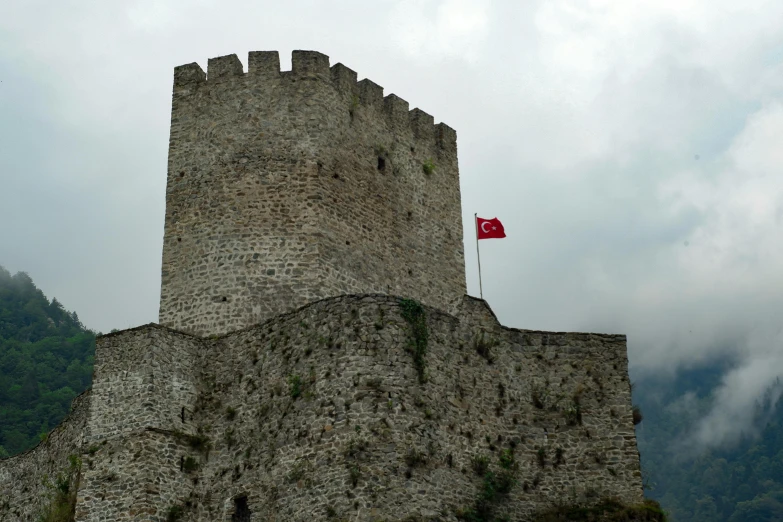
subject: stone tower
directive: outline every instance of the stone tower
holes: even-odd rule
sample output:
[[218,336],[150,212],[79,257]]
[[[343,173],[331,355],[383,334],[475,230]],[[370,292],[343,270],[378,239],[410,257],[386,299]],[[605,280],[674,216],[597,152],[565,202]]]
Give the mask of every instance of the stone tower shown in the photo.
[[160,322],[97,337],[92,388],[74,400],[69,416],[31,451],[0,461],[0,522],[34,522],[68,510],[77,522],[431,521],[500,520],[527,522],[564,501],[581,507],[609,497],[630,505],[643,500],[625,336],[524,330],[502,326],[485,301],[464,295],[465,287],[455,132],[393,95],[384,98],[380,87],[314,52],[294,52],[292,72],[280,72],[277,53],[251,53],[246,74],[235,55],[209,60],[208,77],[195,63],[175,69]]
[[312,51],[293,51],[291,71],[280,72],[278,52],[250,52],[246,74],[236,54],[209,60],[207,74],[195,63],[175,68],[169,155],[159,323],[200,335],[220,334],[248,326],[317,299],[341,294],[378,293],[408,296],[444,310],[466,292],[460,198],[455,131],[419,109],[409,110],[408,103],[367,79],[358,82],[356,73],[339,63],[330,68],[328,56]]

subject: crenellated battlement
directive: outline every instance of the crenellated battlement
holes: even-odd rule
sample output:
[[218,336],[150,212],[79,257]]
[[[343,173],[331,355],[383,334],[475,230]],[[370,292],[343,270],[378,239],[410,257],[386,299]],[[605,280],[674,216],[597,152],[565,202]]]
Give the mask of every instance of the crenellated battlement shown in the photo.
[[358,80],[356,72],[342,64],[330,65],[329,56],[313,51],[293,51],[291,71],[281,71],[278,52],[249,52],[247,73],[236,54],[208,59],[206,74],[196,62],[175,67],[160,319],[163,324],[201,334],[223,333],[252,324],[312,300],[346,293],[375,292],[408,295],[442,309],[465,292],[465,284],[456,131],[394,94],[384,95],[384,88],[369,79]]
[[456,148],[456,131],[444,123],[435,124],[432,116],[417,108],[409,109],[409,103],[393,93],[385,96],[383,87],[368,79],[358,81],[357,73],[340,63],[330,66],[329,57],[319,52],[295,50],[292,54],[292,71],[281,71],[278,51],[255,51],[248,54],[248,72],[244,72],[242,64],[236,54],[209,59],[206,74],[196,62],[175,67],[174,88],[180,94],[191,94],[191,89],[200,85],[222,83],[229,79],[248,81],[279,81],[284,79],[292,81],[319,80],[329,84],[353,105],[371,109],[385,116],[389,125],[400,130],[407,124],[416,136],[436,139],[439,146],[447,148]]

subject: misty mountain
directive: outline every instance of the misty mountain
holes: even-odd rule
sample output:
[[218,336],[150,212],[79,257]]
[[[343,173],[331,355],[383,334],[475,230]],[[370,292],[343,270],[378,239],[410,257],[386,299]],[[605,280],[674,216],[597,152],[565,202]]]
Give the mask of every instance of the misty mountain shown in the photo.
[[726,357],[665,376],[647,376],[636,380],[634,388],[634,400],[642,409],[644,421],[636,427],[647,496],[659,501],[674,522],[714,522],[783,521],[783,408],[781,402],[781,384],[778,380],[756,403],[753,419],[736,440],[724,440],[721,433],[714,433],[716,444],[705,448],[703,420],[708,413],[720,409],[717,391],[727,373],[737,366],[738,361]]
[[0,457],[16,454],[32,447],[64,418],[69,410],[71,400],[90,385],[92,375],[95,335],[81,324],[76,313],[66,311],[56,299],[49,300],[36,286],[27,274],[20,272],[13,276],[0,266]]

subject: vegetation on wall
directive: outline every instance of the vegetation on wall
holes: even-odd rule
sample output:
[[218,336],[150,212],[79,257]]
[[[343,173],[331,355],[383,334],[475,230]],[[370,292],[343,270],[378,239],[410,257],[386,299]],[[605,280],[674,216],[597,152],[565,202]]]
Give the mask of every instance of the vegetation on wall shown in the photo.
[[598,521],[611,522],[665,522],[667,518],[659,504],[653,500],[645,500],[641,505],[627,506],[610,499],[606,499],[591,507],[577,506],[558,506],[546,512],[538,514],[533,522],[577,522],[581,521],[588,522]]
[[514,457],[513,449],[507,449],[500,452],[497,469],[491,469],[487,457],[481,455],[474,457],[472,464],[474,472],[482,478],[478,493],[471,507],[460,510],[456,513],[457,518],[465,522],[489,522],[507,520],[503,515],[499,516],[498,511],[501,504],[506,500],[507,496],[517,484],[516,476],[518,467]]
[[435,170],[435,165],[432,159],[427,159],[422,165],[424,173],[428,175],[431,175]]
[[39,518],[39,522],[73,522],[75,518],[76,496],[82,461],[75,455],[69,455],[69,468],[58,475],[53,484],[47,477],[44,481],[44,483],[50,491],[51,500],[45,507]]
[[69,410],[71,401],[90,385],[92,376],[95,334],[84,327],[75,313],[66,311],[56,299],[48,300],[26,273],[12,275],[0,266],[0,458],[16,454],[33,447],[52,429],[60,423]]
[[412,353],[415,365],[420,382],[424,383],[427,379],[425,357],[427,352],[428,340],[428,331],[426,321],[426,316],[423,308],[419,302],[411,299],[401,299],[400,306],[402,317],[409,323],[411,331],[411,339],[408,350]]

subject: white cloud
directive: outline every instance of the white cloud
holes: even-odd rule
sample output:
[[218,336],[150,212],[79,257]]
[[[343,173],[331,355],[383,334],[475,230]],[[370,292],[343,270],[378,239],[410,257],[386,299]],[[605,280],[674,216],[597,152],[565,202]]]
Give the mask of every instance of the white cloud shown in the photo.
[[783,179],[777,175],[783,162],[783,153],[779,144],[779,137],[783,131],[783,104],[774,101],[748,116],[746,124],[722,156],[705,170],[692,170],[671,178],[659,187],[661,196],[674,210],[693,206],[709,217],[689,239],[689,248],[681,250],[679,257],[680,268],[683,278],[689,280],[705,295],[714,292],[713,282],[720,280],[722,286],[736,292],[755,289],[762,293],[768,287],[780,288],[783,284],[783,276],[778,269],[778,262],[783,259],[783,243],[779,239],[783,233],[781,214],[783,207]]
[[[482,245],[485,295],[506,325],[540,329],[627,332],[631,364],[637,368],[661,369],[708,358],[727,349],[746,354],[750,369],[758,359],[779,370],[758,339],[772,339],[779,320],[770,311],[783,307],[783,230],[783,185],[781,181],[783,113],[783,3],[772,0],[653,0],[507,1],[451,0],[246,2],[237,0],[98,2],[76,0],[64,2],[0,2],[0,109],[5,117],[0,120],[0,222],[25,222],[25,228],[4,227],[0,233],[0,263],[12,270],[28,270],[45,291],[77,311],[88,325],[103,330],[154,321],[157,309],[172,67],[225,54],[277,48],[286,69],[292,49],[318,49],[380,84],[456,128],[459,138],[468,281],[472,294],[478,291],[472,221],[473,211],[502,219],[509,238]],[[756,374],[747,369],[726,385],[751,397],[759,389],[742,387]]]
[[473,63],[480,58],[484,39],[487,33],[489,20],[488,8],[490,4],[477,0],[402,0],[396,4],[392,12],[389,28],[398,46],[411,56],[428,61],[445,57],[456,57]]
[[168,30],[177,30],[181,19],[176,11],[172,8],[171,4],[160,0],[139,0],[128,4],[125,11],[131,28],[137,30],[148,32],[154,32]]
[[762,353],[757,353],[743,365],[729,372],[723,379],[721,384],[714,392],[712,409],[696,423],[694,430],[682,442],[682,450],[690,451],[729,445],[743,437],[756,435],[768,420],[773,408],[783,394],[783,384],[780,379],[783,369],[783,356],[780,352],[780,348],[783,343],[783,336],[778,332],[777,337],[764,340],[770,343],[760,347]]

